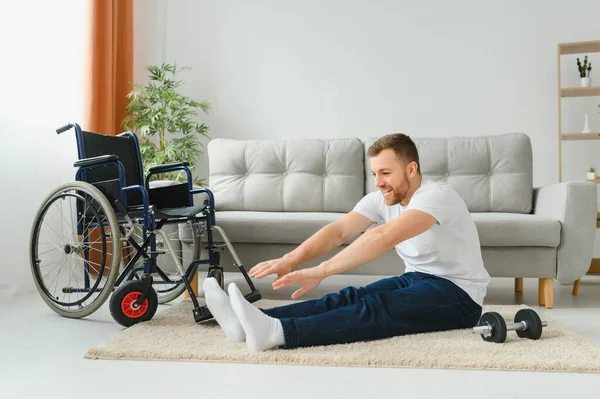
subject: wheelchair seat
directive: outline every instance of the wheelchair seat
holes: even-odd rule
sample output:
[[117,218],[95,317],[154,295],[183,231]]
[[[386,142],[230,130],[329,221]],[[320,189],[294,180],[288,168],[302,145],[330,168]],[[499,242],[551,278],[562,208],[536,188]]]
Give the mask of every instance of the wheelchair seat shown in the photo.
[[[204,211],[207,207],[207,205],[200,206],[179,207],[173,208],[160,208],[154,210],[154,215],[156,219],[188,218],[194,217]],[[136,206],[132,207],[127,207],[127,214],[131,217],[143,217],[144,211],[143,206]]]

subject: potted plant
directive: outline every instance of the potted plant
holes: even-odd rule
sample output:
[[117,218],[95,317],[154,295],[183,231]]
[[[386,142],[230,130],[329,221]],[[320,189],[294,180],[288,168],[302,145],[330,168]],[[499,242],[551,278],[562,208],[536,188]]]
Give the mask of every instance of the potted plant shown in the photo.
[[588,65],[588,58],[587,54],[584,58],[584,60],[583,64],[581,63],[579,58],[577,58],[577,62],[580,78],[581,86],[584,87],[589,87],[591,84],[591,80],[590,73],[591,75],[592,66],[591,61]]
[[[177,89],[181,87],[183,82],[175,79],[178,73],[190,67],[184,67],[178,68],[176,64],[164,64],[152,65],[145,68],[149,73],[149,82],[145,85],[134,84],[132,89],[127,95],[129,102],[127,106],[128,114],[122,123],[125,128],[134,132],[139,138],[141,154],[145,175],[152,166],[181,162],[188,162],[190,169],[194,168],[199,158],[202,154],[200,138],[208,137],[208,125],[194,121],[194,117],[198,114],[198,109],[208,113],[212,105],[206,101],[199,102],[181,94]],[[187,177],[183,171],[176,171],[153,176],[153,180],[185,181]],[[193,183],[197,185],[204,185],[204,179],[195,179]]]
[[590,180],[595,180],[596,178],[596,174],[595,169],[594,167],[590,167],[587,173],[587,179]]

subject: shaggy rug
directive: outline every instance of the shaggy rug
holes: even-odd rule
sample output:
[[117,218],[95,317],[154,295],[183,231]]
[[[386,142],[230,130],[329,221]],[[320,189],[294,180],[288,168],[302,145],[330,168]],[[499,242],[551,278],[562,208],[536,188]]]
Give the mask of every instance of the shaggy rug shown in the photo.
[[[600,345],[561,325],[554,323],[541,314],[541,318],[550,324],[543,329],[542,337],[536,341],[518,338],[515,332],[509,332],[505,344],[487,343],[469,329],[410,335],[368,342],[295,349],[291,350],[275,349],[260,353],[249,353],[244,343],[228,343],[217,323],[213,319],[196,325],[193,320],[191,302],[185,301],[171,305],[168,309],[159,311],[152,320],[126,329],[118,336],[88,350],[84,357],[88,359],[107,359],[266,363],[301,365],[369,367],[393,367],[550,371],[600,373]],[[510,323],[520,306],[486,306],[483,311],[497,311]],[[262,299],[256,305],[265,308],[290,303],[291,301]]]

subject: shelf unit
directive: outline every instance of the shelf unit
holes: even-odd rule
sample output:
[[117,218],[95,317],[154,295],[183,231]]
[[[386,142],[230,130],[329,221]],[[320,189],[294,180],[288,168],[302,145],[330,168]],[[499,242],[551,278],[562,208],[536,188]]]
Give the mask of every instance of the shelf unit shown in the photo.
[[[565,43],[559,43],[557,47],[558,77],[558,146],[559,168],[559,182],[562,182],[562,143],[566,140],[600,140],[600,132],[584,133],[571,133],[562,131],[562,102],[564,98],[583,97],[600,96],[600,86],[580,87],[563,87],[561,76],[561,56],[579,54],[583,55],[591,53],[600,53],[600,40],[594,41],[575,42]],[[600,184],[600,179],[595,181]]]
[[[562,182],[562,149],[563,141],[570,140],[600,140],[600,132],[583,133],[562,132],[562,102],[564,98],[585,97],[600,96],[600,86],[580,87],[563,87],[561,79],[561,56],[568,55],[581,54],[582,57],[591,53],[600,53],[600,40],[592,41],[562,43],[558,44],[557,52],[558,72],[558,141],[559,173],[559,182]],[[600,273],[600,259],[593,259],[590,269],[589,274],[595,274]],[[576,296],[579,288],[579,280],[574,283],[573,294]],[[600,212],[597,212],[596,226],[600,229]],[[595,179],[589,180],[600,184],[600,176]]]

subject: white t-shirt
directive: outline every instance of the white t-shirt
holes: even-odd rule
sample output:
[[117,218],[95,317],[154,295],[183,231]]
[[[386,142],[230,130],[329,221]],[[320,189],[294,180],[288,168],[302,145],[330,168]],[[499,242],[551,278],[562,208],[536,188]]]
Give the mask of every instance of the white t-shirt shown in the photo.
[[476,302],[482,307],[490,277],[483,263],[479,238],[474,222],[465,203],[458,193],[443,182],[423,181],[406,207],[399,204],[391,206],[386,205],[381,190],[366,194],[353,209],[378,224],[389,222],[407,209],[416,209],[432,215],[438,222],[428,230],[414,237],[397,244],[395,250],[405,263],[406,272],[415,271],[435,275],[450,280],[465,291]]

